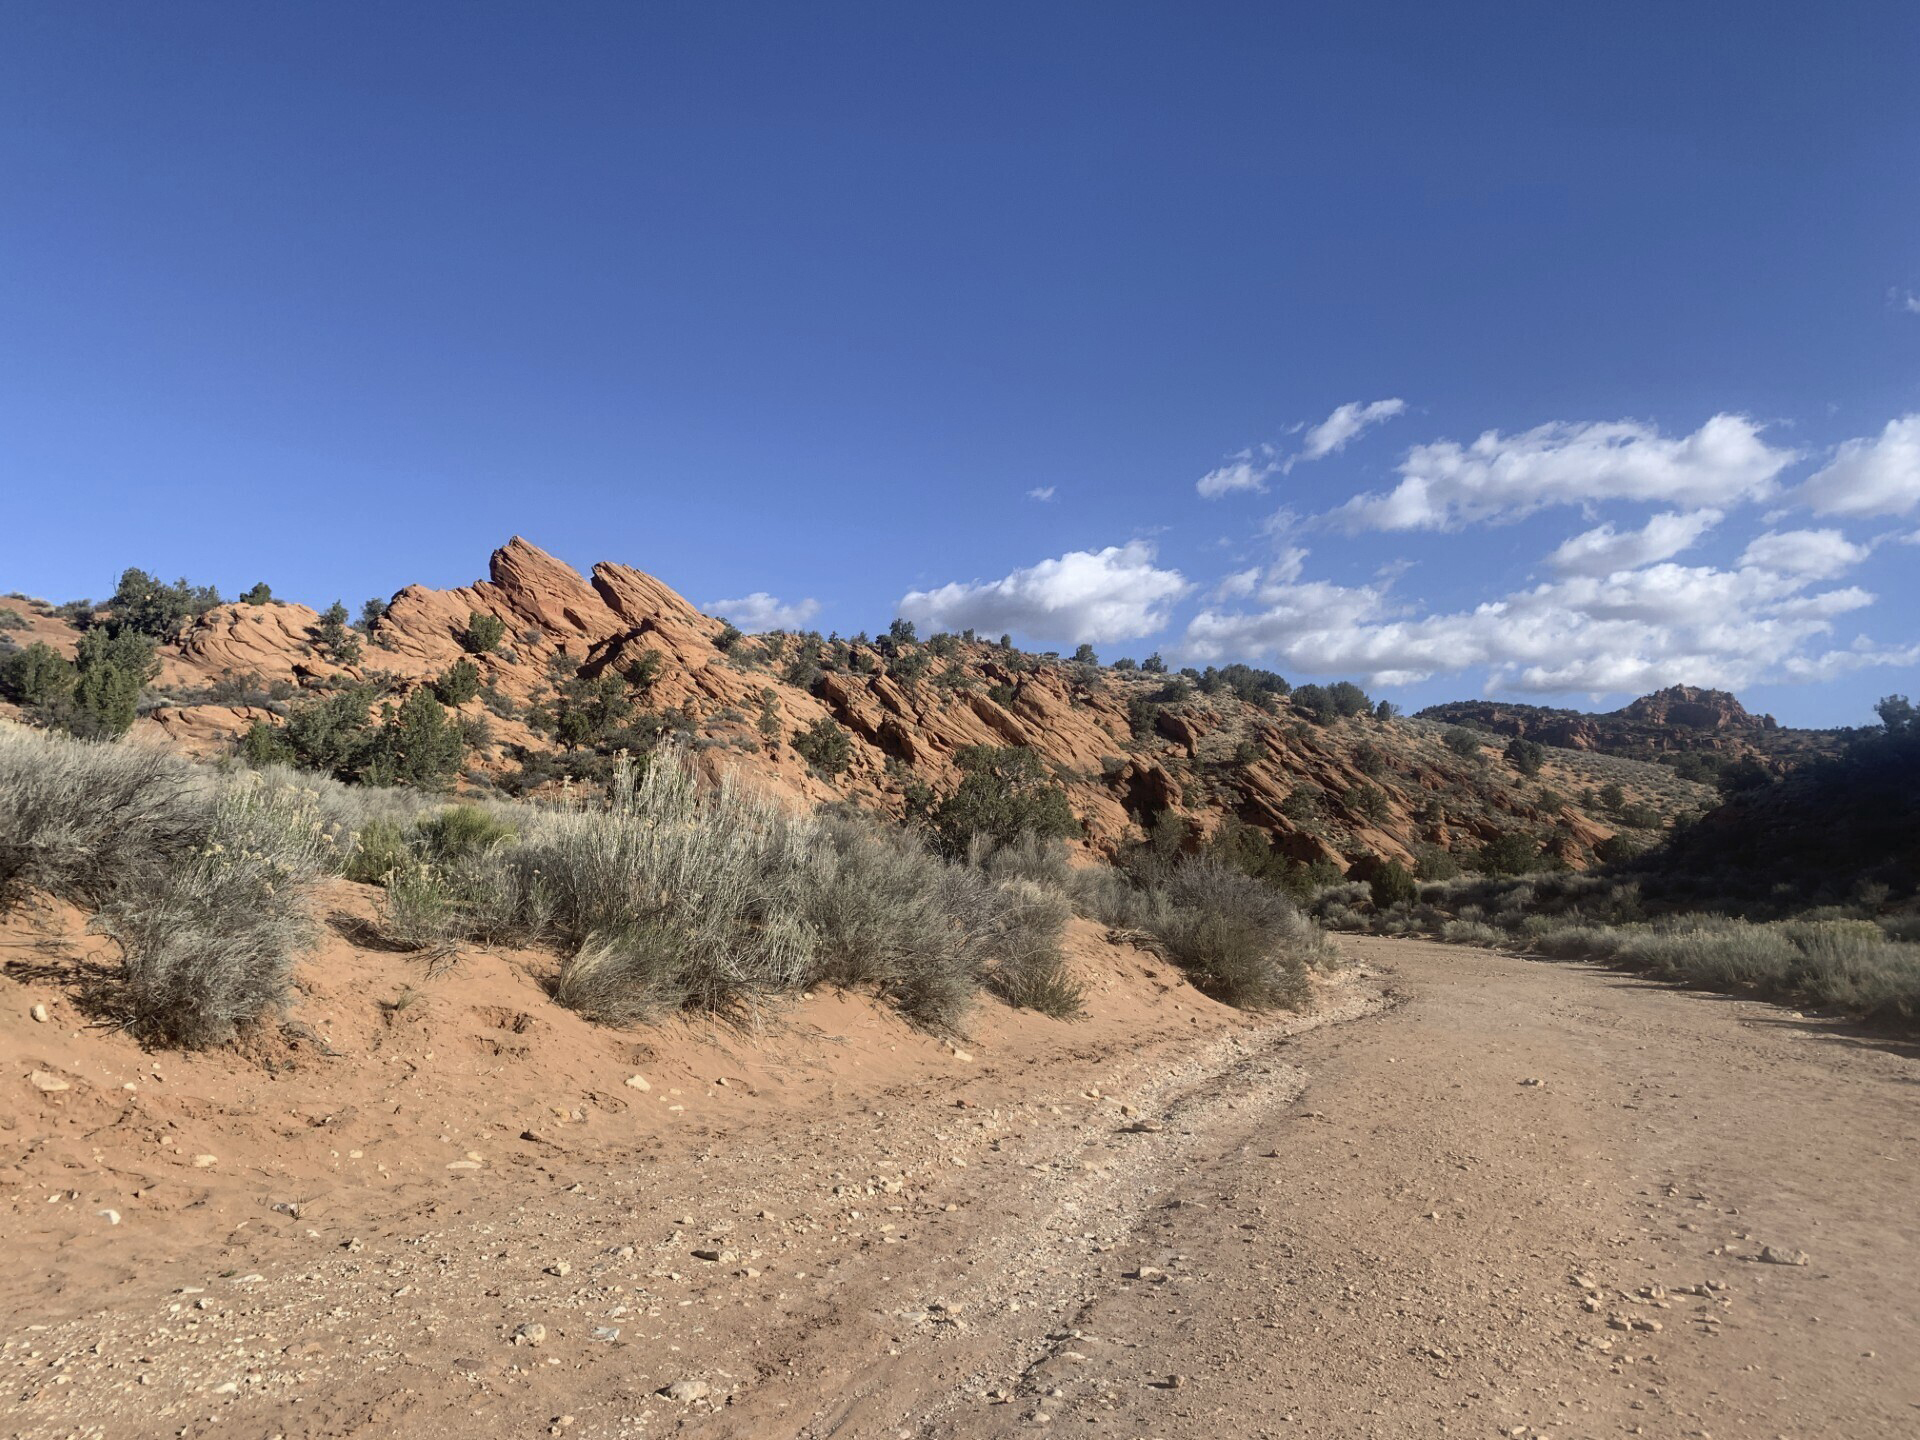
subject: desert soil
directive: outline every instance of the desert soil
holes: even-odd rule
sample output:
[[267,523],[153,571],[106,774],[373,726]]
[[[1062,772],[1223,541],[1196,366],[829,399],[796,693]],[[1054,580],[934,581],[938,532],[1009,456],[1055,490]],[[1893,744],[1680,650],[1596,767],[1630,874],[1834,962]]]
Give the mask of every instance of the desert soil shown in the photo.
[[[1351,968],[1310,1015],[1248,1024],[1157,980],[1146,1016],[984,1037],[974,1055],[931,1045],[840,1001],[805,1013],[806,1048],[921,1046],[924,1064],[827,1074],[782,1088],[737,1040],[712,1039],[651,1084],[645,1134],[562,1104],[542,1126],[490,1129],[485,1107],[400,1180],[403,1089],[351,1118],[311,1112],[236,1189],[136,1175],[131,1195],[186,1198],[105,1218],[91,1179],[15,1203],[0,1273],[0,1432],[25,1436],[351,1436],[1115,1436],[1909,1436],[1920,1433],[1920,1051],[1761,1003],[1677,991],[1601,970],[1422,942],[1348,939]],[[362,1184],[344,1167],[356,1125],[394,1161]],[[8,1138],[22,1195],[34,1172],[30,1113]],[[319,1144],[338,1162],[323,1185],[293,1162]],[[93,1157],[114,1169],[112,1117],[101,1117]]]

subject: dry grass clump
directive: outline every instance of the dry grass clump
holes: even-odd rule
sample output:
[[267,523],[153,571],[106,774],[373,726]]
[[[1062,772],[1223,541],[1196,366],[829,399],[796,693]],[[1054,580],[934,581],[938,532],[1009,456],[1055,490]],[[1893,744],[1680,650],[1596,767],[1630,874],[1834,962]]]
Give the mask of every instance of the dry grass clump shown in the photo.
[[912,836],[842,817],[822,822],[812,854],[812,876],[803,904],[814,935],[807,983],[853,988],[871,987],[915,1022],[932,1029],[956,1029],[971,1007],[984,977],[980,933],[990,921],[994,897],[980,877],[939,860]]
[[194,1048],[219,1043],[287,1002],[295,959],[312,944],[315,934],[308,898],[311,885],[331,864],[332,856],[312,796],[244,779],[223,789],[213,803],[204,839],[161,874],[156,883],[119,889],[99,910],[99,925],[120,942],[125,953],[126,1009],[130,1026],[148,1042]]
[[501,849],[489,878],[530,938],[555,940],[572,952],[561,971],[555,999],[603,1023],[629,1023],[657,1010],[688,1008],[743,1016],[758,1003],[802,987],[814,945],[805,915],[812,823],[743,788],[731,775],[707,789],[684,758],[658,755],[642,774],[624,758],[617,766],[605,806],[532,811],[527,832]]
[[100,927],[119,941],[125,956],[123,981],[93,997],[97,1005],[151,1043],[199,1046],[222,1042],[287,1002],[294,960],[313,940],[306,899],[312,883],[332,865],[340,847],[315,790],[276,783],[266,776],[229,779],[152,750],[0,729],[0,903],[32,889],[96,909]]

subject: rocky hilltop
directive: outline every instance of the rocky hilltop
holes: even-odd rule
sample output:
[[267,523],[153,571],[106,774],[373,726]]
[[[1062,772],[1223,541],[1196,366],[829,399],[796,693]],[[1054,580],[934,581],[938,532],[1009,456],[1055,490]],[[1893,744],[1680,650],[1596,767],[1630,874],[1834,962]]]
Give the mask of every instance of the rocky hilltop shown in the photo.
[[[1364,712],[1338,717],[1240,677],[1166,675],[1034,655],[969,635],[840,639],[811,633],[744,636],[643,571],[603,562],[588,577],[517,536],[492,554],[487,579],[448,591],[408,585],[343,646],[323,640],[322,617],[306,606],[272,601],[215,604],[167,640],[133,734],[207,758],[229,754],[256,723],[277,726],[303,706],[360,684],[392,704],[440,682],[461,661],[478,669],[478,686],[452,703],[473,740],[461,786],[536,788],[606,765],[590,743],[566,742],[551,718],[562,689],[590,680],[609,686],[619,707],[690,747],[710,771],[735,766],[798,802],[846,802],[898,816],[958,782],[954,755],[967,746],[1029,746],[1066,791],[1094,852],[1109,853],[1171,816],[1202,837],[1238,823],[1285,860],[1350,869],[1379,857],[1410,861],[1423,846],[1460,852],[1521,831],[1578,866],[1618,827],[1592,809],[1593,788],[1623,778],[1564,753],[1531,777],[1505,763],[1497,742],[1466,756],[1442,744],[1442,727]],[[1663,733],[1712,704],[1709,691],[1646,699],[1642,730]],[[28,634],[70,654],[80,631],[43,602],[24,602]],[[1635,795],[1670,815],[1707,799],[1660,770]],[[1535,735],[1532,707],[1464,706],[1486,730]],[[476,650],[470,632],[476,615],[499,623],[499,641]],[[1564,727],[1538,736],[1576,750],[1605,748]],[[1751,719],[1729,696],[1732,718],[1715,733],[1746,734]],[[826,735],[837,752],[823,759],[806,737]]]
[[1419,711],[1420,718],[1444,724],[1473,726],[1496,735],[1524,737],[1550,746],[1643,759],[1687,753],[1707,753],[1735,760],[1750,756],[1778,765],[1834,750],[1843,732],[1785,729],[1770,715],[1754,715],[1730,692],[1675,685],[1642,697],[1613,712],[1594,713],[1489,700],[1449,702]]

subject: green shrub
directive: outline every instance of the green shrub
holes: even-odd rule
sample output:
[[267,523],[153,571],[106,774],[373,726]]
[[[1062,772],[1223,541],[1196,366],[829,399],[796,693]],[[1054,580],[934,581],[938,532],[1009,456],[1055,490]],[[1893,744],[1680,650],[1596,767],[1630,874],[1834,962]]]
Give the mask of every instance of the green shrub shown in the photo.
[[29,622],[20,612],[10,607],[0,607],[0,630],[18,630],[28,628]]
[[36,641],[0,660],[0,696],[26,706],[50,706],[70,693],[76,678],[74,667],[46,642]]
[[416,826],[421,852],[429,860],[442,865],[453,864],[487,852],[514,839],[518,830],[512,822],[481,804],[463,804],[449,807],[420,820]]
[[1541,846],[1531,837],[1521,832],[1506,832],[1489,839],[1473,855],[1474,868],[1491,875],[1523,875],[1539,867],[1542,859]]
[[1399,904],[1411,904],[1418,897],[1418,884],[1413,874],[1397,862],[1389,861],[1376,869],[1368,882],[1372,904],[1377,911],[1386,911]]
[[432,686],[435,695],[445,705],[455,707],[461,706],[478,695],[481,683],[480,669],[470,660],[460,659],[450,666],[435,679]]
[[852,748],[851,739],[843,727],[829,717],[821,717],[810,726],[794,733],[790,744],[815,773],[825,776],[836,776],[845,772],[851,764]]
[[465,627],[458,638],[463,648],[473,654],[484,654],[493,652],[505,638],[507,627],[505,622],[493,615],[477,610],[471,610]]
[[407,829],[394,820],[382,817],[373,820],[355,833],[342,872],[347,879],[366,884],[384,885],[389,876],[412,859]]
[[345,781],[442,789],[457,775],[468,748],[467,735],[428,690],[416,690],[396,708],[390,702],[380,704],[377,721],[372,710],[376,687],[360,684],[342,688],[292,710],[283,728],[259,720],[243,736],[238,753],[252,766],[289,763]]
[[1505,760],[1523,775],[1531,778],[1538,775],[1543,767],[1545,759],[1545,748],[1538,742],[1516,736],[1509,741],[1503,752]]
[[1341,797],[1343,808],[1350,814],[1357,815],[1371,825],[1379,825],[1385,822],[1391,814],[1390,803],[1386,794],[1377,787],[1362,783],[1349,788]]
[[238,597],[241,602],[253,606],[263,606],[272,602],[273,598],[270,587],[265,580],[257,583]]
[[125,733],[136,717],[141,690],[159,669],[153,639],[144,632],[132,629],[96,629],[85,632],[77,642],[75,662],[76,677],[69,710],[55,716],[58,725],[83,738],[113,738]]
[[744,633],[730,622],[723,622],[721,631],[715,636],[714,645],[723,652],[731,652],[744,637]]
[[639,655],[621,671],[628,684],[643,695],[651,691],[662,670],[664,661],[660,651],[650,647],[642,650]]
[[1462,726],[1456,726],[1446,729],[1442,738],[1447,749],[1456,755],[1466,759],[1476,758],[1480,755],[1483,736],[1477,732]]
[[932,808],[931,825],[941,847],[948,855],[964,855],[978,839],[1005,846],[1028,834],[1042,838],[1078,836],[1082,831],[1063,790],[1053,782],[1038,754],[1026,747],[969,746],[961,748],[953,757],[963,776],[956,790]]
[[183,578],[168,586],[143,570],[130,568],[123,572],[117,589],[106,604],[111,616],[109,628],[116,631],[130,630],[153,639],[168,639],[180,631],[185,623],[221,603],[221,596],[213,587],[195,586]]
[[1425,843],[1414,846],[1414,852],[1416,864],[1414,873],[1417,879],[1423,881],[1442,881],[1455,878],[1462,873],[1462,867],[1452,853],[1437,845]]

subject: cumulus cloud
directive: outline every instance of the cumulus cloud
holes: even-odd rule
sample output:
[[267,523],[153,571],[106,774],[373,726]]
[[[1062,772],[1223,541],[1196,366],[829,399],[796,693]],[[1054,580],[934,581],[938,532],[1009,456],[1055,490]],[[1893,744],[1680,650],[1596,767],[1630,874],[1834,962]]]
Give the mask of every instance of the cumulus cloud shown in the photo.
[[1029,499],[1040,502],[1049,502],[1054,499],[1057,487],[1049,485],[1030,489],[1026,492]]
[[1549,423],[1512,436],[1489,430],[1467,447],[1449,439],[1413,447],[1399,468],[1400,484],[1385,494],[1364,493],[1331,512],[1329,519],[1350,530],[1450,529],[1464,523],[1518,518],[1549,506],[1620,500],[1676,503],[1692,509],[1716,508],[1772,495],[1778,473],[1798,457],[1793,450],[1767,445],[1756,423],[1743,416],[1718,413],[1691,435],[1670,437],[1640,422]]
[[1301,461],[1313,461],[1339,451],[1367,428],[1403,413],[1406,407],[1404,400],[1396,397],[1369,402],[1348,402],[1337,407],[1324,421],[1308,430],[1300,451],[1286,462],[1286,469]]
[[1832,578],[1860,563],[1871,553],[1871,546],[1849,542],[1838,529],[1769,531],[1753,540],[1742,554],[1741,563],[1816,580]]
[[1851,439],[1839,446],[1830,462],[1801,485],[1798,496],[1818,514],[1856,516],[1905,515],[1920,505],[1920,414],[1909,414],[1890,421],[1877,437]]
[[1485,669],[1488,689],[1552,694],[1638,692],[1681,683],[1737,688],[1765,679],[1808,679],[1866,665],[1912,664],[1920,647],[1886,648],[1861,640],[1843,651],[1820,647],[1838,617],[1872,604],[1873,596],[1857,587],[1811,592],[1817,573],[1790,568],[1791,562],[1809,563],[1827,544],[1777,536],[1761,552],[1773,565],[1754,563],[1733,570],[1662,563],[1606,575],[1578,575],[1513,593],[1468,610],[1417,615],[1395,604],[1384,585],[1345,586],[1317,581],[1263,587],[1256,596],[1263,609],[1233,613],[1216,607],[1197,614],[1188,627],[1185,647],[1196,659],[1268,658],[1307,674],[1362,675],[1375,684],[1404,684],[1470,669]]
[[1111,641],[1153,634],[1167,626],[1171,604],[1191,590],[1191,584],[1176,570],[1156,567],[1154,546],[1139,540],[1097,551],[1074,551],[1013,572],[1002,579],[949,584],[933,590],[909,592],[898,604],[899,615],[931,629],[1015,632],[1028,637],[1070,643]]
[[706,606],[707,613],[723,617],[744,631],[759,632],[800,628],[820,610],[820,603],[815,599],[807,598],[793,604],[786,604],[767,592],[755,592],[743,597],[713,601]]
[[1723,518],[1722,512],[1710,508],[1688,513],[1666,512],[1654,515],[1639,530],[1617,531],[1612,524],[1604,524],[1567,539],[1549,556],[1549,564],[1564,574],[1605,575],[1667,559],[1689,548]]

